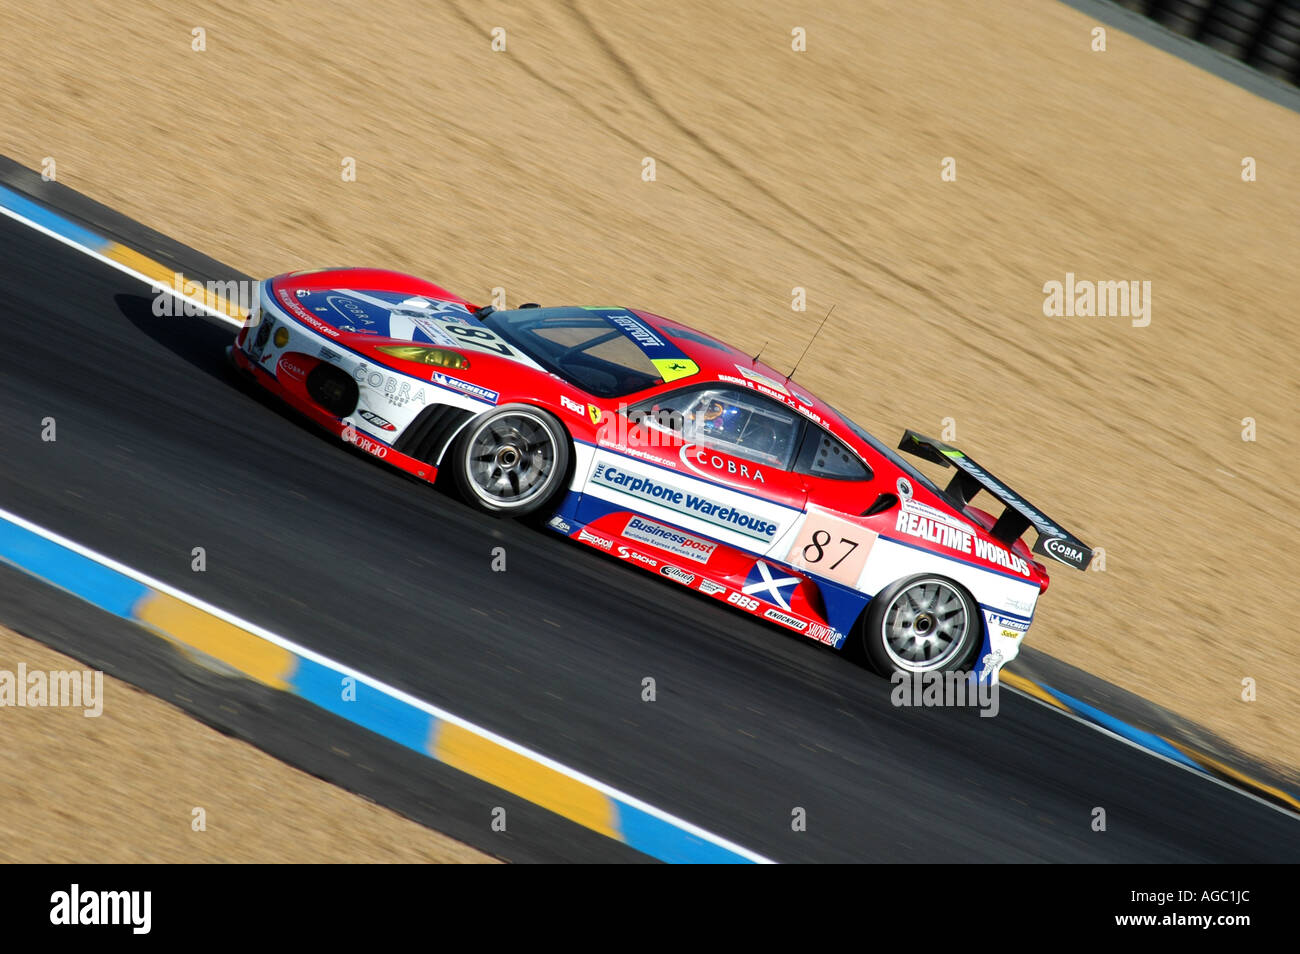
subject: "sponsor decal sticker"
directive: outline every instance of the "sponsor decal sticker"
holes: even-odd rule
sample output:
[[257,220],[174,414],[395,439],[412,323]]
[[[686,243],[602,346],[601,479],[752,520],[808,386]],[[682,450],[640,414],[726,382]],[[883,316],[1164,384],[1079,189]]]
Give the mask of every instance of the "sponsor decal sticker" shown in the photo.
[[607,440],[603,436],[598,436],[598,442],[600,446],[615,449],[617,453],[643,460],[671,469],[677,469],[677,462],[667,458],[660,458],[648,452],[630,447],[624,447]]
[[763,614],[765,618],[778,622],[791,628],[797,631],[802,632],[808,627],[808,623],[774,608],[769,608]]
[[434,371],[431,375],[431,382],[492,404],[497,404],[499,400],[499,393],[484,387],[460,380],[440,372]]
[[1013,630],[1018,634],[1024,634],[1030,625],[1018,620],[993,613],[989,613],[988,616],[989,623],[991,628],[997,628]]
[[629,314],[616,314],[607,316],[609,321],[625,331],[633,340],[644,348],[654,348],[661,349],[666,347],[665,342],[641,321]]
[[421,405],[427,405],[427,396],[423,386],[412,391],[412,382],[404,378],[399,378],[370,367],[363,362],[353,371],[353,377],[359,384],[363,384],[383,395],[390,405],[401,407],[412,401]]
[[618,556],[622,559],[640,563],[653,568],[659,566],[659,561],[644,554],[639,551],[619,545],[617,548]]
[[669,564],[664,564],[660,569],[660,573],[666,577],[688,586],[695,581],[696,575]]
[[779,525],[756,514],[691,493],[675,489],[652,478],[625,471],[608,462],[599,462],[594,472],[593,481],[599,485],[615,489],[630,496],[657,504],[686,515],[696,517],[717,526],[726,528],[759,540],[772,540]]
[[783,383],[749,368],[736,364],[736,369],[742,377],[756,383],[762,384],[767,387],[787,396],[791,396],[790,392]]
[[280,359],[277,369],[277,373],[282,373],[287,377],[296,381],[304,381],[307,374],[306,370],[290,356],[285,356]]
[[900,510],[896,520],[896,531],[992,563],[1010,571],[1025,576],[1031,575],[1028,562],[1001,546],[976,535],[971,530],[928,516],[923,516],[914,511]]
[[623,537],[649,544],[700,563],[707,563],[716,548],[716,544],[650,520],[634,516],[629,520],[622,533]]
[[679,455],[682,461],[690,470],[707,478],[713,479],[720,475],[739,477],[760,484],[766,483],[762,470],[756,463],[740,461],[695,444],[687,444],[681,448]]
[[397,430],[395,425],[379,415],[365,409],[357,411],[361,417],[371,424],[384,430],[391,431]]
[[844,637],[839,631],[812,620],[808,625],[805,635],[822,643],[838,649],[843,641]]
[[1078,566],[1083,563],[1083,551],[1062,538],[1052,537],[1044,540],[1043,547],[1054,558],[1071,565]]
[[301,306],[286,290],[282,289],[277,292],[277,298],[282,306],[299,320],[315,330],[332,338],[338,338],[340,334],[338,330],[321,321]]
[[352,425],[344,428],[341,436],[345,442],[350,443],[367,453],[379,459],[385,459],[389,453],[389,447],[373,440],[360,433]]
[[561,394],[560,399],[561,404],[565,409],[570,411],[579,416],[585,416],[585,409],[583,404],[573,400],[565,395]]
[[572,528],[564,519],[558,516],[553,516],[548,523],[549,526],[563,533],[570,533]]
[[913,499],[903,500],[901,505],[904,510],[947,523],[960,529],[971,532],[973,528],[966,521],[920,501]]
[[707,595],[719,595],[728,592],[726,587],[711,580],[701,577],[698,587],[698,591]]
[[599,424],[602,417],[602,412],[600,408],[593,404],[588,404],[587,409],[588,415],[593,424]]
[[607,551],[611,551],[614,545],[612,540],[607,538],[593,533],[584,527],[579,533],[578,538],[580,541],[587,542]]
[[740,592],[732,592],[728,597],[727,602],[740,608],[751,612],[756,611],[759,607],[759,600],[748,596]]
[[326,295],[326,304],[342,317],[346,325],[354,325],[358,323],[369,326],[376,324],[369,312],[353,299],[335,294]]
[[986,613],[990,633],[998,632],[1003,638],[1012,639],[1020,639],[1026,634],[1029,624],[1022,621],[991,612]]
[[669,382],[694,375],[699,372],[698,364],[691,360],[684,357],[680,358],[651,358],[652,362],[655,366],[664,382]]

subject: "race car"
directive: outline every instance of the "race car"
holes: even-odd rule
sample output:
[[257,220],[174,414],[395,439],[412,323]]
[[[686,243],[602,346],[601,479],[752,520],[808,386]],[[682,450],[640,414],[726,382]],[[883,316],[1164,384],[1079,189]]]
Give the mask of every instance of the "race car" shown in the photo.
[[[944,487],[801,385],[728,344],[668,318],[625,307],[480,307],[420,278],[385,270],[336,268],[294,272],[267,279],[229,354],[238,368],[320,426],[375,458],[432,484],[442,472],[470,505],[493,515],[530,517],[556,533],[836,650],[850,650],[882,674],[957,671],[990,683],[1017,654],[1050,578],[1035,554],[1083,571],[1093,551],[957,448],[908,430],[897,449],[955,471]],[[1002,509],[997,516],[971,503],[981,491]],[[1021,537],[1036,532],[1032,550]]]

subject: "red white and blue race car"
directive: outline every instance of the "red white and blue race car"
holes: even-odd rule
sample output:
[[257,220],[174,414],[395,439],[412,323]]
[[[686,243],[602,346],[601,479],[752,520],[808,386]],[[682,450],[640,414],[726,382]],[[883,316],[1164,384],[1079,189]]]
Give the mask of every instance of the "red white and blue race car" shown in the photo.
[[[1091,550],[963,453],[939,441],[906,431],[899,449],[956,471],[942,489],[894,451],[802,387],[747,354],[673,320],[622,307],[479,307],[427,281],[381,269],[330,269],[290,273],[266,280],[230,355],[237,366],[310,419],[368,454],[432,484],[441,471],[471,505],[493,514],[536,517],[558,533],[835,649],[854,648],[880,673],[969,671],[988,681],[1017,654],[1049,577],[1033,553],[1085,570]],[[970,504],[981,490],[1003,507],[997,517]],[[1037,533],[1033,551],[1019,538],[1031,528]]]

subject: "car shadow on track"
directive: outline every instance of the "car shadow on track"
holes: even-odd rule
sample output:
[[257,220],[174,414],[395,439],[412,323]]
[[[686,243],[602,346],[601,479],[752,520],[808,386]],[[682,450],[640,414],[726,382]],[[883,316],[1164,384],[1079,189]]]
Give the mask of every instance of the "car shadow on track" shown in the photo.
[[[114,295],[114,302],[125,318],[141,333],[204,374],[235,390],[281,417],[317,440],[325,439],[328,444],[335,446],[341,443],[328,440],[325,432],[252,381],[232,364],[226,354],[226,349],[234,343],[236,331],[229,325],[201,315],[159,315],[154,312],[154,297],[122,293]],[[414,478],[378,464],[368,455],[355,448],[343,445],[345,451],[386,471],[418,483]]]

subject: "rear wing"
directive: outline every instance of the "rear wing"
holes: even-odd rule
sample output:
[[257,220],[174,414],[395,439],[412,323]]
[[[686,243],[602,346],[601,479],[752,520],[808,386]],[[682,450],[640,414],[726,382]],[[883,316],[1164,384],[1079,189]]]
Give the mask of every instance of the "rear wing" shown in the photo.
[[898,449],[945,467],[952,466],[958,469],[944,493],[961,509],[982,489],[989,493],[1006,507],[991,531],[993,537],[1012,545],[1031,525],[1039,534],[1032,547],[1033,551],[1080,570],[1085,570],[1092,559],[1093,551],[1072,534],[1033,506],[961,451],[935,439],[923,436],[909,429],[904,434]]

